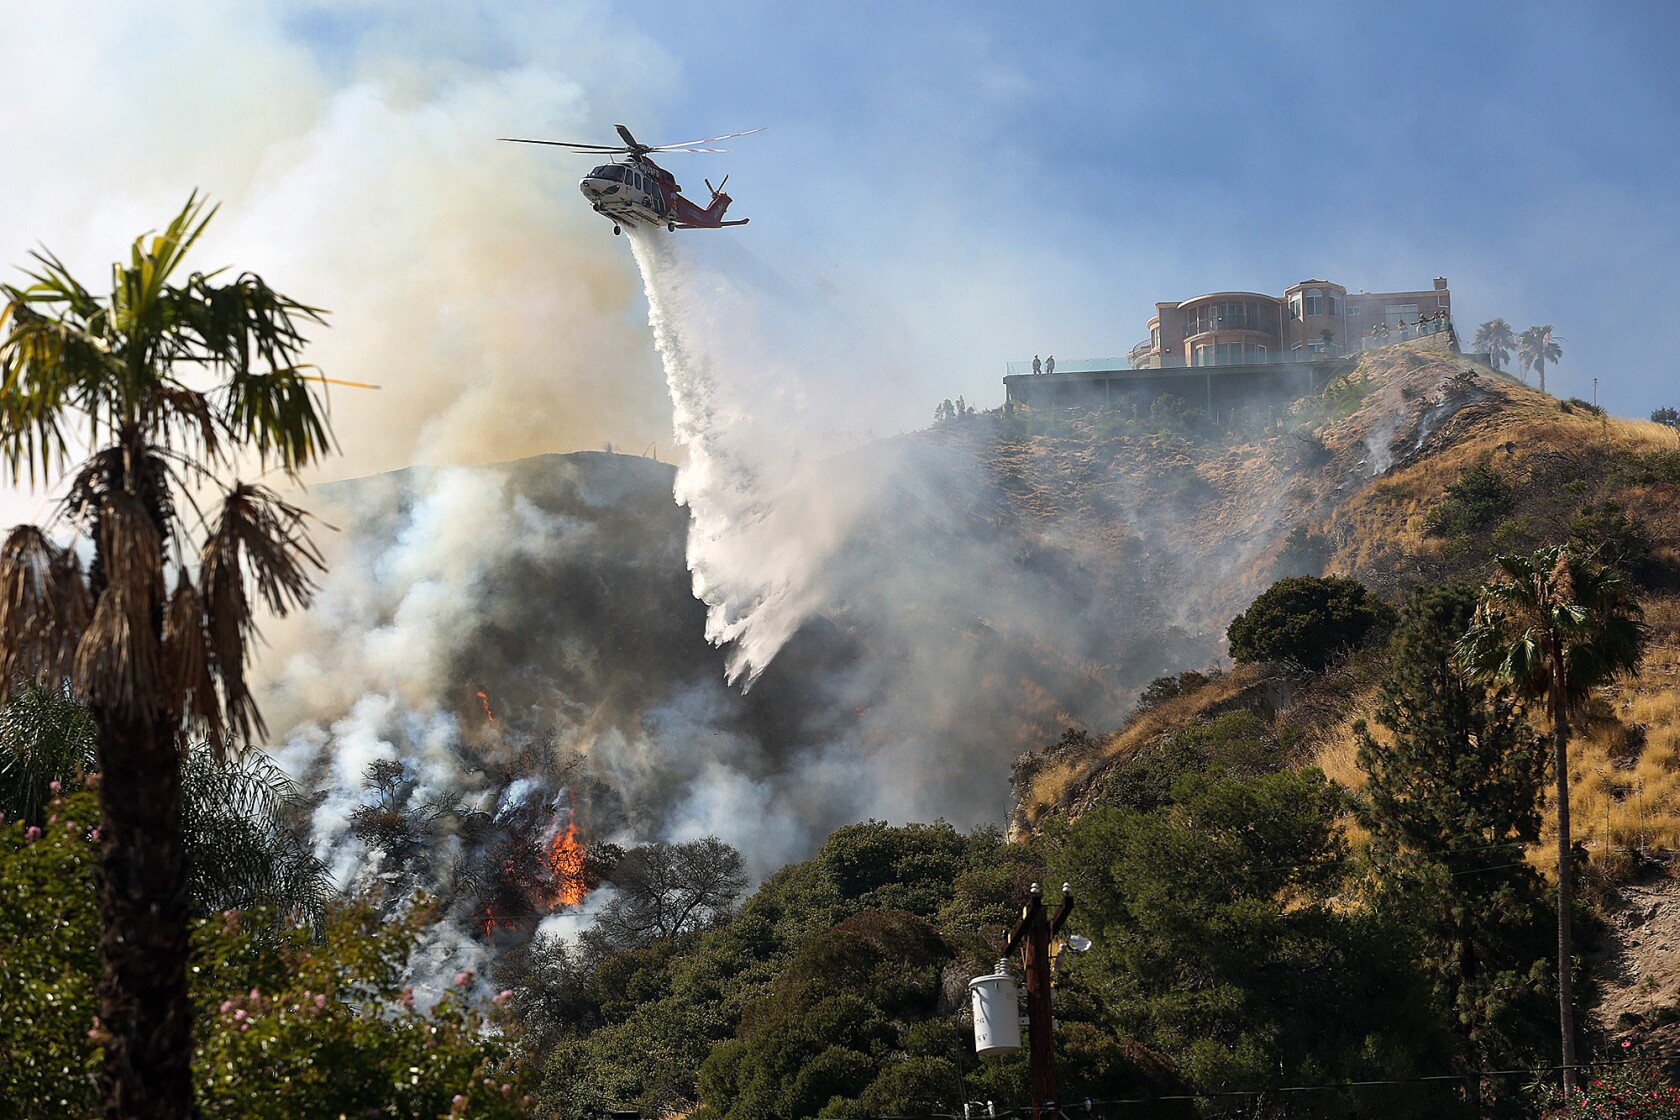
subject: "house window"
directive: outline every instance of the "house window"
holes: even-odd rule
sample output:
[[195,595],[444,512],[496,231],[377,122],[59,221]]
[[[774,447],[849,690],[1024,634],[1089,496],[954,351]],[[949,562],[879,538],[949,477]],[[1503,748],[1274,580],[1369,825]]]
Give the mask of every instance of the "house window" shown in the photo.
[[1160,331],[1158,326],[1150,330],[1150,344],[1152,349],[1158,349],[1160,345]]
[[1392,328],[1397,326],[1403,321],[1414,324],[1418,318],[1419,307],[1415,304],[1395,305],[1391,304],[1385,306],[1385,323]]
[[1342,301],[1334,292],[1328,295],[1328,307],[1329,315],[1333,317],[1341,317],[1342,313]]
[[1289,303],[1289,308],[1290,318],[1294,320],[1298,320],[1302,318],[1302,298],[1301,293],[1297,292],[1290,296]]
[[1305,314],[1309,316],[1322,316],[1324,312],[1324,299],[1321,291],[1316,288],[1306,291],[1304,300]]

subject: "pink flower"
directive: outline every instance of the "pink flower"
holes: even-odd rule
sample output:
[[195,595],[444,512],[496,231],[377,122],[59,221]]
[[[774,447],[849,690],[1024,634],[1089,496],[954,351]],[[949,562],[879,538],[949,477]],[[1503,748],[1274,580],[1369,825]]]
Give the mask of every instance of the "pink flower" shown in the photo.
[[250,991],[249,998],[253,1000],[261,1000],[261,995],[260,990],[254,987]]
[[313,1000],[314,1004],[317,1009],[324,1009],[328,998],[323,994],[316,994]]
[[1624,1039],[1621,1043],[1622,1048],[1626,1049],[1631,1047],[1631,1041]]
[[101,827],[96,826],[91,832],[89,837],[92,842],[100,842],[102,835]]
[[233,1018],[237,1021],[243,1021],[247,1019],[247,1012],[243,1009],[239,1009],[233,1012]]
[[514,997],[514,992],[510,989],[505,989],[492,998],[492,1002],[498,1006],[503,1005],[511,1001]]
[[50,814],[48,820],[47,824],[56,824],[58,820],[57,814]]
[[224,1015],[231,1013],[235,1009],[235,1004],[230,1000],[225,1000],[220,1006],[220,1013]]
[[30,826],[26,831],[25,836],[27,841],[34,841],[39,839],[42,834],[41,828],[37,826]]
[[470,970],[463,970],[455,975],[453,982],[456,987],[464,987],[470,985],[474,979],[474,973]]
[[59,780],[54,780],[49,783],[49,788],[52,792],[56,793],[61,790],[61,784]]

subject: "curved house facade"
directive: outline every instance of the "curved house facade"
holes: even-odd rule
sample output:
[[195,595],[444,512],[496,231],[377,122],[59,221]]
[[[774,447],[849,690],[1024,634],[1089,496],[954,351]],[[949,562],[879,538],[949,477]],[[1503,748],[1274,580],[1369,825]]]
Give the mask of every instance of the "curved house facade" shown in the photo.
[[1450,314],[1450,292],[1443,276],[1428,290],[1383,293],[1349,292],[1343,285],[1320,279],[1305,280],[1286,289],[1281,296],[1242,291],[1214,292],[1176,303],[1159,303],[1147,324],[1149,337],[1132,348],[1127,359],[1131,369],[1161,369],[1309,361],[1331,357],[1354,350],[1382,324],[1393,330],[1442,313]]

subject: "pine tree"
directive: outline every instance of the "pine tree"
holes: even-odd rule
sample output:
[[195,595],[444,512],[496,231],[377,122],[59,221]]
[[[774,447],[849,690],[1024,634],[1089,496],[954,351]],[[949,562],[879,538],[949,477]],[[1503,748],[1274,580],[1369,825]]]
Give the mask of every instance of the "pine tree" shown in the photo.
[[1474,590],[1458,585],[1415,592],[1402,611],[1375,720],[1389,733],[1380,739],[1359,725],[1358,765],[1369,776],[1362,818],[1371,832],[1370,859],[1380,885],[1378,903],[1417,943],[1417,956],[1460,1042],[1459,1063],[1467,1079],[1469,1105],[1481,1116],[1502,1102],[1483,1100],[1477,1069],[1503,1068],[1543,1055],[1549,1019],[1547,930],[1550,914],[1542,881],[1522,855],[1539,835],[1547,755],[1545,742],[1526,722],[1509,693],[1473,682],[1455,658],[1455,643],[1472,621],[1477,599]]

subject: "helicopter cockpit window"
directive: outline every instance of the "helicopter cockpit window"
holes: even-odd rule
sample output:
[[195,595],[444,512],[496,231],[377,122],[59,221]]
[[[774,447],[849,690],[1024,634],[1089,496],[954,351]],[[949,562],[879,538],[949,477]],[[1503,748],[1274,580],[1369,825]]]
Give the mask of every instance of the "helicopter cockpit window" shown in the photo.
[[622,166],[609,164],[596,167],[590,174],[591,178],[615,181],[622,181],[624,169]]

